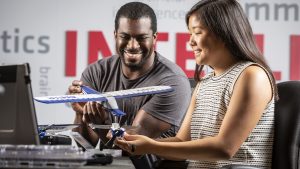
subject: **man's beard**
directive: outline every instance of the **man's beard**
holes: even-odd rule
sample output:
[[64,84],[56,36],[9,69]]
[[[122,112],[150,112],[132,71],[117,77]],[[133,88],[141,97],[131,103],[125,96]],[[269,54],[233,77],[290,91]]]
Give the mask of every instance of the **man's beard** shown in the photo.
[[125,65],[126,66],[132,70],[137,70],[142,69],[147,60],[149,59],[150,55],[147,55],[148,53],[141,52],[141,56],[142,54],[140,61],[134,63],[132,62],[126,62],[125,58],[125,54],[126,52],[127,51],[123,50],[118,53],[120,53],[120,57],[122,61]]

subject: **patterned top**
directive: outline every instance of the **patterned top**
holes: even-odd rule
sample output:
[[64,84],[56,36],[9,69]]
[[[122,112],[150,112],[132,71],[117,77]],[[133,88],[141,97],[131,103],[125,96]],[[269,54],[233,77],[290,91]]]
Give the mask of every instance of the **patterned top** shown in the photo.
[[[206,75],[198,85],[199,87],[197,93],[195,109],[192,116],[191,127],[191,136],[192,140],[200,139],[209,136],[216,136],[218,133],[229,104],[233,91],[233,87],[242,71],[250,65],[257,64],[250,62],[239,62],[221,75],[217,76],[213,76],[213,73]],[[262,116],[257,125],[235,155],[229,160],[212,162],[208,161],[198,161],[190,160],[189,167],[187,168],[202,168],[208,169],[219,168],[224,165],[233,164],[239,164],[250,165],[265,168],[271,168],[273,137],[274,115],[274,95],[273,98],[268,104]]]

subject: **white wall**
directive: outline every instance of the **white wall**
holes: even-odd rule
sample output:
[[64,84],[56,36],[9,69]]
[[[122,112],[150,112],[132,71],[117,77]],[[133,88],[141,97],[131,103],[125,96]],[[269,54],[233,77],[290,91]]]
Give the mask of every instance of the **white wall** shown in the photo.
[[[97,44],[89,44],[89,34],[94,31],[102,33],[109,48],[109,52],[114,53],[114,42],[113,38],[114,22],[114,17],[118,8],[129,0],[91,0],[87,1],[81,0],[28,0],[24,1],[20,0],[0,0],[0,65],[21,63],[28,62],[31,64],[34,96],[53,95],[64,94],[71,83],[74,79],[79,79],[82,71],[88,65],[89,46]],[[275,73],[278,81],[295,80],[300,80],[300,0],[240,0],[241,4],[248,13],[255,34],[263,38],[261,45],[265,56],[272,69]],[[141,0],[154,8],[158,17],[158,32],[162,32],[168,36],[168,40],[158,42],[157,46],[157,50],[162,54],[171,60],[181,65],[184,70],[193,70],[195,62],[191,59],[183,60],[183,63],[176,62],[176,57],[180,50],[176,48],[176,43],[180,42],[176,36],[180,33],[187,33],[184,18],[185,12],[198,0]],[[39,124],[64,123],[72,123],[73,119],[74,113],[66,104],[56,104],[48,105],[35,102]],[[76,70],[76,74],[70,76],[66,76],[66,49],[72,50],[65,45],[72,41],[66,39],[67,31],[73,31],[77,32],[77,43],[75,47],[77,54],[76,61],[76,65],[70,66],[71,60],[67,60],[69,70]],[[181,47],[185,51],[190,51],[188,45]],[[98,58],[102,58],[102,53],[99,52]],[[253,6],[255,6],[261,5],[260,9]],[[292,36],[295,40],[291,41]]]

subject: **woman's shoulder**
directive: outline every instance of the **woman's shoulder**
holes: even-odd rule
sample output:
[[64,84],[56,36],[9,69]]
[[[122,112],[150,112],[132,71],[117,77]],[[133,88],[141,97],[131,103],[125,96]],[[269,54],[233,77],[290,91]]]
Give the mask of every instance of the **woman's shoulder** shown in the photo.
[[269,88],[271,93],[272,93],[272,85],[269,74],[268,73],[265,68],[261,66],[258,64],[252,64],[245,68],[238,79],[240,85],[244,86],[243,88],[249,89],[250,90],[252,89],[257,90],[263,92],[269,91]]
[[245,76],[246,79],[250,78],[254,80],[255,79],[259,79],[264,78],[269,79],[268,77],[268,73],[266,69],[260,65],[255,63],[251,63],[253,64],[249,64],[243,71],[241,75],[241,76]]
[[254,80],[257,78],[259,79],[264,78],[269,80],[269,74],[266,68],[265,68],[261,65],[260,64],[248,61],[244,61],[246,62],[239,62],[231,72],[236,72],[234,73],[236,76],[236,80],[239,79],[243,78],[243,77],[248,80]]
[[238,85],[239,84],[243,84],[244,87],[249,86],[253,86],[251,87],[258,86],[254,84],[258,84],[261,88],[268,88],[271,84],[271,80],[270,78],[271,76],[265,68],[259,64],[253,62],[245,61],[247,62],[242,62],[238,64],[238,65],[233,72],[234,75],[232,80],[232,84],[230,87],[230,93],[232,93],[234,89],[237,85],[235,84],[239,81]]

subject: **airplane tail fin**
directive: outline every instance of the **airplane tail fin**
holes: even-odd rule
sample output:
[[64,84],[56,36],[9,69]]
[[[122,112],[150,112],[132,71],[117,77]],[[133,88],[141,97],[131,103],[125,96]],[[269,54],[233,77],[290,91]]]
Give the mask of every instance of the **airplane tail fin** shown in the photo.
[[119,109],[111,109],[112,114],[115,116],[120,117],[126,115],[124,112]]
[[82,88],[82,92],[85,94],[99,94],[101,93],[87,86],[83,85],[80,87]]

